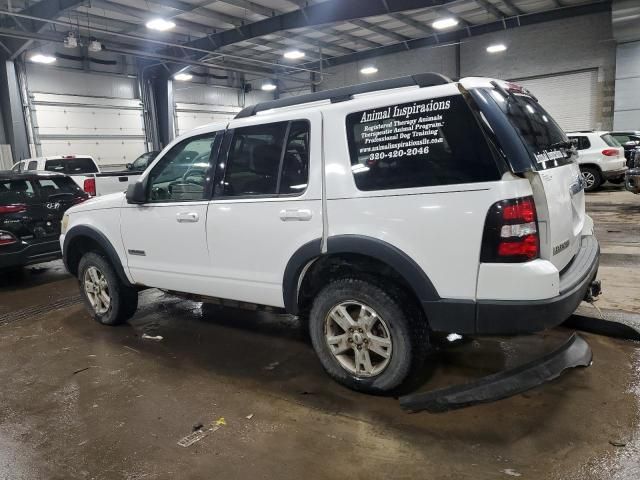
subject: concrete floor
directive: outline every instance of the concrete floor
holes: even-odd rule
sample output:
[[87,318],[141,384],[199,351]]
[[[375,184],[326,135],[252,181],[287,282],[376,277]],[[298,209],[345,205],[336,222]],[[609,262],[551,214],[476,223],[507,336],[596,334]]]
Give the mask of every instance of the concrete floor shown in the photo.
[[[142,294],[140,310],[128,325],[114,328],[100,326],[89,318],[80,303],[76,281],[65,273],[59,261],[1,279],[0,293],[0,479],[51,479],[298,478],[489,479],[516,477],[538,479],[640,479],[640,351],[634,343],[584,333],[595,355],[592,367],[571,370],[552,383],[503,401],[442,414],[402,413],[396,399],[361,395],[336,385],[323,372],[297,322],[289,317],[211,307],[149,290]],[[604,312],[622,312],[631,317],[639,312],[640,197],[610,189],[589,197],[589,209],[597,223],[603,250],[602,274],[605,292],[600,304]],[[512,339],[482,338],[456,344],[440,343],[424,374],[424,390],[457,383],[527,361],[553,348],[571,333],[560,327],[538,335]],[[198,424],[220,427],[187,449],[176,444]],[[143,340],[141,334],[162,335],[162,341]]]

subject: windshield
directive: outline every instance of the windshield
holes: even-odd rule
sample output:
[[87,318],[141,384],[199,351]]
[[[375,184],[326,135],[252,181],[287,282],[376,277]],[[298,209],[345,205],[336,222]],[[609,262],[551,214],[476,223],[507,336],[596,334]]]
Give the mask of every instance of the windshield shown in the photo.
[[515,129],[534,162],[534,167],[539,170],[564,165],[571,162],[576,152],[565,133],[546,110],[533,98],[522,93],[504,90],[490,89],[490,95],[508,119],[510,123]]

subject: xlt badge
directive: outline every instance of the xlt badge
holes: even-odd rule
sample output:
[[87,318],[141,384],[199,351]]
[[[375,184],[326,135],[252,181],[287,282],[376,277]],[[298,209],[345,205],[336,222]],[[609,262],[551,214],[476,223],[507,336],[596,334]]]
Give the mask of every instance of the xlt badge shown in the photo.
[[568,248],[570,244],[570,240],[568,238],[567,240],[553,247],[553,256],[554,256],[561,252],[567,248]]

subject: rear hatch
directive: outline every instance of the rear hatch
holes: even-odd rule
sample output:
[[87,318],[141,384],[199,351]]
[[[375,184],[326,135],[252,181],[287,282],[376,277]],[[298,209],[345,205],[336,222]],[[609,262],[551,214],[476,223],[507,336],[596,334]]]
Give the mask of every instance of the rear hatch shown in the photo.
[[481,98],[478,104],[490,123],[504,149],[512,171],[525,176],[531,183],[538,216],[540,239],[540,257],[551,261],[560,271],[567,266],[580,248],[581,234],[586,220],[585,209],[584,184],[577,162],[577,152],[561,128],[530,93],[515,84],[503,82],[492,82],[494,88],[479,89]]

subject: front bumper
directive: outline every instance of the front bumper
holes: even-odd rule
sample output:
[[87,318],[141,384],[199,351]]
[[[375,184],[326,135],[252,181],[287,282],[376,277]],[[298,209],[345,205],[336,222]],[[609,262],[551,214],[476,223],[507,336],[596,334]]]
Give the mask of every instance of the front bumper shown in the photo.
[[423,302],[423,306],[432,330],[437,331],[476,335],[510,335],[536,332],[559,325],[572,314],[587,294],[592,283],[596,277],[599,264],[600,248],[595,236],[589,235],[581,237],[581,246],[573,260],[560,274],[559,296],[540,300],[484,300],[470,301],[440,300],[433,302]]
[[640,168],[630,169],[626,174],[625,179],[625,188],[629,191],[635,194],[640,194]]
[[606,179],[610,179],[624,177],[626,172],[628,171],[627,167],[623,167],[625,168],[615,170],[603,171],[602,172],[603,177]]
[[0,248],[0,270],[4,269],[17,267],[54,260],[61,257],[61,252],[58,240],[49,241],[32,244],[24,243],[17,245],[9,251],[3,251]]

